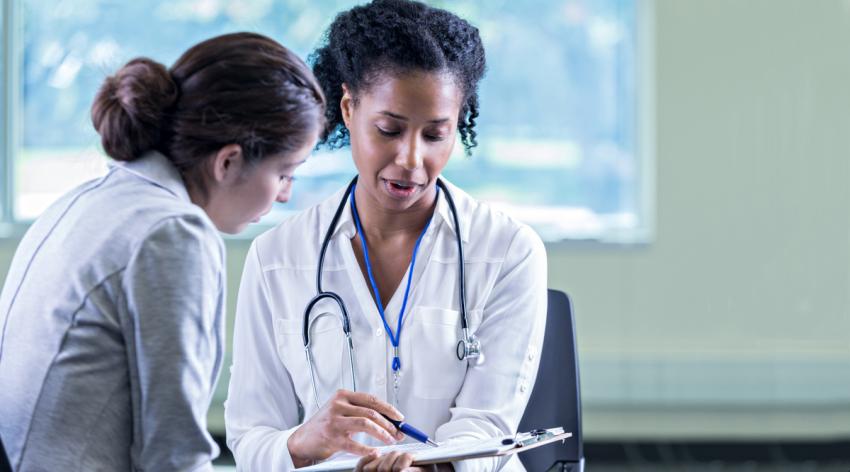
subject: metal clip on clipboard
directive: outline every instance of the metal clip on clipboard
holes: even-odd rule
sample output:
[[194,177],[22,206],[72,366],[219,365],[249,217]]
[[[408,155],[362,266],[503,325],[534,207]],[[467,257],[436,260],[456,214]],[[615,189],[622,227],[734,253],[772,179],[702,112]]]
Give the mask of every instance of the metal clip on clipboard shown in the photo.
[[505,445],[513,444],[517,447],[526,447],[541,442],[545,442],[556,436],[564,433],[563,428],[555,428],[551,429],[537,429],[524,433],[517,434],[514,438],[508,438],[501,443]]
[[517,446],[524,447],[547,439],[555,436],[554,432],[544,429],[537,429],[526,433],[522,435],[524,437],[517,437],[516,442]]

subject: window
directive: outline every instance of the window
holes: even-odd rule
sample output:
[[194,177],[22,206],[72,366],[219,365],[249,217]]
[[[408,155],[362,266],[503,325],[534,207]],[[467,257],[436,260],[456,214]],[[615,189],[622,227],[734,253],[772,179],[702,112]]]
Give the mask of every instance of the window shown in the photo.
[[[481,85],[481,115],[477,124],[479,147],[466,159],[459,144],[444,175],[474,195],[533,225],[546,240],[579,239],[638,240],[646,231],[645,203],[648,190],[643,182],[636,132],[636,13],[635,0],[543,0],[533,3],[479,0],[462,2],[438,1],[430,3],[453,10],[479,27],[488,53],[488,71]],[[14,131],[20,144],[4,155],[12,171],[4,177],[13,190],[5,206],[14,220],[35,219],[55,198],[82,182],[104,173],[107,162],[98,148],[98,138],[90,123],[89,106],[102,80],[132,57],[145,55],[169,65],[189,46],[212,35],[241,30],[257,31],[277,39],[304,57],[313,49],[334,13],[358,3],[350,0],[246,0],[225,2],[217,0],[152,0],[132,2],[101,0],[29,0],[17,3],[22,25],[21,43],[4,46],[24,51],[18,67],[20,86],[10,91],[21,95],[21,106],[11,109],[21,126]],[[301,168],[292,201],[275,209],[260,225],[273,223],[289,213],[314,205],[345,184],[355,171],[347,150],[319,153]]]

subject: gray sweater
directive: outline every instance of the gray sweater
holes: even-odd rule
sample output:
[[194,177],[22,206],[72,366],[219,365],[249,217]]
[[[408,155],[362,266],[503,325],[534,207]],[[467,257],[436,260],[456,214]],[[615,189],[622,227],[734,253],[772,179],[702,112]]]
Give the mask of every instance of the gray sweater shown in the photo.
[[162,154],[150,153],[131,163],[112,166],[107,176],[84,184],[57,201],[32,225],[18,247],[0,296],[0,433],[15,471],[211,470],[210,462],[219,452],[206,429],[206,415],[223,356],[224,245],[216,229],[202,209],[191,203],[182,180],[173,165]]

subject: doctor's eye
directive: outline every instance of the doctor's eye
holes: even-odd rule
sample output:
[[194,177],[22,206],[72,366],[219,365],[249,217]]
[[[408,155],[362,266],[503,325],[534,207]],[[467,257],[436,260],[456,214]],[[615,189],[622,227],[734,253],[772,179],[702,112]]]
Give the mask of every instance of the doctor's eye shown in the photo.
[[434,142],[444,141],[447,138],[443,135],[441,135],[425,134],[425,139],[429,141]]
[[296,177],[292,175],[280,175],[280,182],[283,183],[288,182],[290,183],[296,180]]
[[375,126],[375,127],[381,135],[388,137],[395,137],[401,135],[400,131],[391,130],[387,129],[384,129],[379,126]]

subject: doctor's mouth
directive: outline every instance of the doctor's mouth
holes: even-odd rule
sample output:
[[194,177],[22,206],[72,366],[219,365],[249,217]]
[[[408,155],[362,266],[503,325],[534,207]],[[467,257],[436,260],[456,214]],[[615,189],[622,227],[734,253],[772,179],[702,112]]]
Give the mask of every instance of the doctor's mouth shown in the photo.
[[422,189],[423,185],[411,181],[381,178],[381,179],[388,194],[393,197],[399,199],[405,199],[409,198]]

